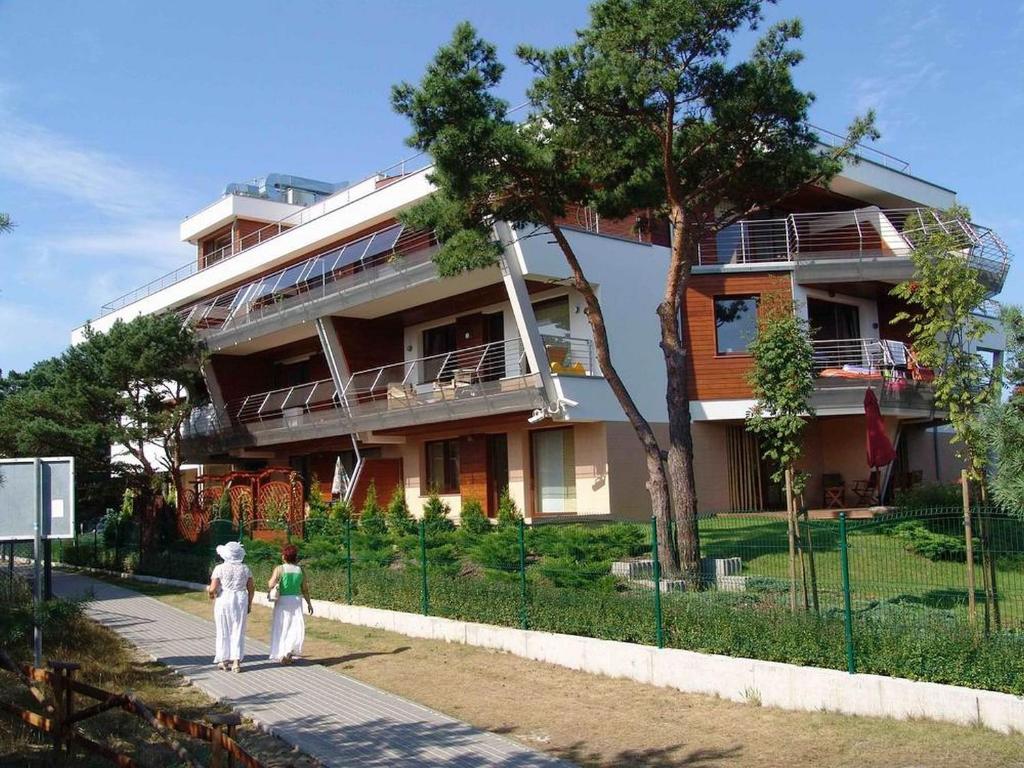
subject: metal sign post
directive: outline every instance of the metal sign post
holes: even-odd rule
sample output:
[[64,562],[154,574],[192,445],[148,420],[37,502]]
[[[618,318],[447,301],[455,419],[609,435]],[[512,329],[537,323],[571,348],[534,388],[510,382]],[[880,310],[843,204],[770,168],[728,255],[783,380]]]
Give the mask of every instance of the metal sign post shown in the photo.
[[48,578],[49,572],[44,573],[44,559],[49,551],[49,542],[55,538],[73,538],[75,527],[74,458],[70,457],[0,459],[0,541],[10,542],[9,577],[13,588],[14,542],[33,540],[33,591],[35,622],[33,640],[35,666],[42,666],[42,631],[39,621],[42,615],[43,599],[49,597]]
[[33,637],[34,647],[34,666],[39,669],[42,665],[42,629],[40,620],[42,608],[43,589],[41,568],[42,562],[43,510],[43,493],[41,463],[36,457],[33,461],[33,467],[35,478],[35,513],[34,536],[34,582],[33,586],[35,611]]

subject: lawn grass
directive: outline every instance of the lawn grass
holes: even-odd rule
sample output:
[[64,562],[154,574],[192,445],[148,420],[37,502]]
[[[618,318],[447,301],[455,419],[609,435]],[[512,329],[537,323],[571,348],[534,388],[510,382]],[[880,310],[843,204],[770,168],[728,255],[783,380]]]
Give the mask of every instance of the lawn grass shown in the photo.
[[[855,609],[866,609],[881,601],[917,603],[966,615],[967,591],[967,568],[964,562],[930,559],[908,550],[905,542],[891,532],[895,522],[854,521],[849,525],[848,546],[851,590]],[[789,565],[787,526],[785,519],[773,516],[736,516],[722,515],[703,521],[701,528],[702,551],[709,557],[742,557],[744,575],[788,581]],[[993,534],[997,589],[1004,627],[1024,626],[1024,523],[1007,521]],[[802,525],[804,535],[810,532],[822,606],[841,607],[842,594],[838,526],[834,521],[813,521]],[[947,535],[962,537],[959,521],[946,516],[931,523]],[[979,605],[984,604],[983,571],[980,561],[974,567],[976,597]]]
[[[686,766],[775,767],[827,766],[869,768],[919,766],[995,768],[1024,765],[1024,737],[927,721],[901,721],[845,716],[824,712],[793,712],[756,706],[756,695],[744,704],[586,674],[484,649],[416,638],[312,617],[307,623],[306,658],[343,674],[407,698],[587,768],[634,765],[638,768],[682,768]],[[210,619],[210,603],[198,592],[117,580],[121,586],[130,586],[201,618]],[[249,636],[266,641],[271,611],[256,605],[250,618]]]

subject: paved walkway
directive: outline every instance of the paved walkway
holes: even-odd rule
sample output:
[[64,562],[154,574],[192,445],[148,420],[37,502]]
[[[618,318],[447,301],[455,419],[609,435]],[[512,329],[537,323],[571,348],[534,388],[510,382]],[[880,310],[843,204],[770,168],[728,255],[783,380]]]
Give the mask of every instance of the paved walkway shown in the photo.
[[247,659],[240,676],[218,670],[211,663],[214,640],[214,623],[195,617],[155,599],[124,588],[78,575],[53,571],[54,592],[61,596],[90,596],[88,616],[112,629],[151,657],[174,669],[216,700],[223,701],[268,730],[329,766],[441,766],[451,768],[568,768],[568,764],[380,690],[314,664],[284,667],[268,662],[266,644],[247,639]]

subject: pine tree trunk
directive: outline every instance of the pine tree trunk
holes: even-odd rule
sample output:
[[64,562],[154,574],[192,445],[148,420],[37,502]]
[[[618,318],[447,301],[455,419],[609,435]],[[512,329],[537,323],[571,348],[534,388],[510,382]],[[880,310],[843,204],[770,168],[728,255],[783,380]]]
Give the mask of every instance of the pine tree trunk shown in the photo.
[[648,475],[647,488],[658,527],[659,560],[666,575],[676,575],[679,571],[679,557],[670,534],[672,515],[670,488],[660,446],[650,424],[640,411],[613,364],[608,336],[601,305],[572,248],[553,216],[547,215],[546,222],[572,271],[574,287],[583,296],[586,306],[586,315],[592,331],[596,359],[603,375],[637,436],[644,451]]

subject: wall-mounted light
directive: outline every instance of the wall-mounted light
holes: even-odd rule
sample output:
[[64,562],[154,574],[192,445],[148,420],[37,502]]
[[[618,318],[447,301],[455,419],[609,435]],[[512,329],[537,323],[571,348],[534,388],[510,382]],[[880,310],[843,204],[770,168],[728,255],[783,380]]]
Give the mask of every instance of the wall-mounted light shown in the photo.
[[412,352],[413,350],[413,349],[412,345],[408,345],[406,348],[407,353],[408,352]]
[[464,334],[464,338],[468,340],[469,339],[471,338],[471,333],[468,331],[467,330]]

